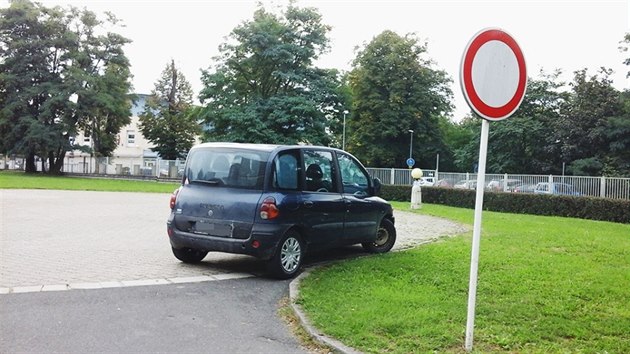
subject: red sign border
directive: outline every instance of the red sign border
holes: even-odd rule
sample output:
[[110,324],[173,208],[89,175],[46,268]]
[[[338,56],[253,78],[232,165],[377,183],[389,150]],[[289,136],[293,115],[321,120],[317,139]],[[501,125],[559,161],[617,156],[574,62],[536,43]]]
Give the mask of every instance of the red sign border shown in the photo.
[[[523,100],[527,84],[526,66],[524,56],[520,48],[514,39],[506,32],[497,28],[488,28],[482,30],[473,37],[465,49],[461,65],[460,80],[465,98],[471,108],[478,114],[484,118],[491,121],[496,121],[508,118],[512,114],[517,110]],[[479,49],[486,43],[493,40],[497,40],[502,42],[510,48],[516,57],[519,69],[519,78],[517,88],[513,97],[504,105],[500,107],[493,107],[486,104],[481,100],[474,87],[472,77],[472,67],[473,61]]]

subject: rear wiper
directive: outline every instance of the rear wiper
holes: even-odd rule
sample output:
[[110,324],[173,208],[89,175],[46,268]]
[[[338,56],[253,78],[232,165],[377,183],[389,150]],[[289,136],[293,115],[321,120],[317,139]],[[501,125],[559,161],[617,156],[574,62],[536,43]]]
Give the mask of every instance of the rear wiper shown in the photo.
[[198,179],[189,181],[192,183],[200,183],[214,185],[222,185],[223,183],[223,181],[219,178],[212,178],[214,179],[206,180]]

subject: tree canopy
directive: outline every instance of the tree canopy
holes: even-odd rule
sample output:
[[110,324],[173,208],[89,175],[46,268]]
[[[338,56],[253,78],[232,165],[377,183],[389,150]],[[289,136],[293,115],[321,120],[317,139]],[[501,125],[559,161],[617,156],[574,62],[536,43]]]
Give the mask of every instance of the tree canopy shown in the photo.
[[[565,83],[558,81],[560,71],[547,75],[542,72],[539,79],[529,79],[527,92],[521,106],[510,119],[491,123],[488,142],[487,168],[488,173],[507,173],[560,174],[566,164],[566,173],[578,175],[604,175],[613,176],[630,174],[630,160],[627,152],[630,148],[630,116],[628,112],[628,92],[621,93],[612,87],[609,70],[603,68],[599,73],[589,76],[585,69],[574,72],[574,77],[567,92]],[[448,145],[453,148],[458,171],[473,171],[478,158],[480,119],[470,117],[452,128],[459,134],[467,136],[468,140],[449,140]]]
[[116,146],[115,137],[121,127],[128,123],[130,114],[129,83],[130,74],[128,61],[121,48],[130,40],[111,32],[103,33],[105,27],[115,27],[119,21],[110,13],[105,20],[100,20],[92,12],[71,7],[66,10],[59,7],[50,8],[25,0],[11,1],[9,8],[0,9],[0,91],[0,131],[2,151],[26,156],[26,171],[36,171],[35,160],[36,156],[48,161],[51,174],[61,172],[66,152],[74,149],[72,142],[75,135],[80,131],[93,139],[94,152],[99,156],[108,156]]
[[[488,145],[487,172],[492,173],[531,173],[535,171],[539,173],[559,173],[561,169],[560,146],[557,142],[559,138],[559,127],[560,109],[566,103],[567,95],[559,90],[565,84],[558,81],[560,73],[557,71],[551,74],[540,73],[540,79],[528,79],[527,90],[523,101],[518,109],[510,118],[491,124],[489,132]],[[454,149],[458,168],[462,171],[473,171],[478,160],[481,119],[469,117],[459,128],[467,134],[467,140],[448,144]]]
[[624,96],[613,87],[610,77],[613,71],[603,68],[596,75],[588,76],[586,69],[577,71],[571,84],[571,94],[562,112],[560,121],[562,134],[560,141],[562,148],[562,159],[568,163],[572,173],[583,175],[598,175],[604,172],[608,174],[618,174],[620,170],[624,170],[623,165],[628,165],[628,161],[619,160],[619,144],[625,145],[623,133],[627,128],[629,116],[624,111]]
[[163,159],[172,160],[183,157],[192,146],[201,130],[193,110],[193,95],[190,83],[186,79],[184,75],[175,66],[174,59],[163,71],[151,94],[146,101],[144,110],[139,116],[141,133],[156,146],[151,149],[157,152]]
[[350,140],[348,149],[355,154],[370,166],[379,167],[403,166],[408,157],[412,130],[415,143],[413,147],[413,156],[420,166],[426,166],[435,159],[436,153],[446,151],[438,119],[452,112],[450,81],[445,71],[434,69],[431,60],[424,58],[427,50],[426,44],[422,44],[412,35],[402,37],[392,31],[385,31],[376,37],[359,52],[353,63],[353,68],[350,74],[350,85],[353,99],[350,120],[348,124]]
[[329,41],[327,37],[330,27],[322,23],[321,15],[313,8],[299,8],[291,5],[280,15],[267,11],[260,4],[252,19],[244,22],[231,32],[227,42],[220,46],[220,56],[215,59],[218,64],[202,73],[203,88],[199,96],[204,106],[200,113],[205,123],[205,136],[206,140],[263,143],[283,143],[287,144],[304,143],[328,145],[331,141],[331,134],[327,131],[330,121],[339,117],[338,107],[342,105],[339,93],[340,83],[337,70],[327,70],[314,67],[312,62],[328,48]]

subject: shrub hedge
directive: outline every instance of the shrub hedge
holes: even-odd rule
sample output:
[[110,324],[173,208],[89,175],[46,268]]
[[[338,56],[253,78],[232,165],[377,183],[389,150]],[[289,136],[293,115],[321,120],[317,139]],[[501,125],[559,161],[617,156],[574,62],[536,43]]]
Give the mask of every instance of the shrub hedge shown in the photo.
[[[540,215],[570,217],[625,223],[630,223],[630,201],[626,200],[592,197],[583,197],[555,195],[493,192],[485,192],[483,209],[491,211]],[[422,187],[422,201],[431,204],[439,204],[474,209],[476,191],[448,188]],[[410,201],[411,191],[411,186],[405,186],[383,185],[380,195],[386,200],[401,201]]]

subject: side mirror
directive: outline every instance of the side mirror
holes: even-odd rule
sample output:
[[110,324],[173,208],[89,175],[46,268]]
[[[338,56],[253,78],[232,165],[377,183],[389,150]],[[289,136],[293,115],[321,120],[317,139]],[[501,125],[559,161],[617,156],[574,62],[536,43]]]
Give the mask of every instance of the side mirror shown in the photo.
[[374,178],[373,181],[373,195],[378,196],[380,193],[382,184],[379,178]]

